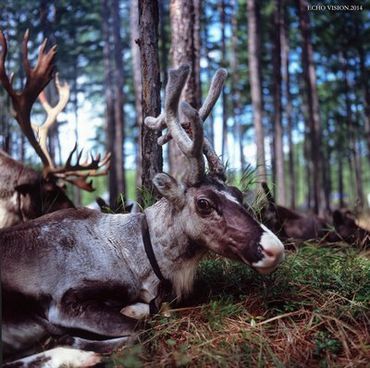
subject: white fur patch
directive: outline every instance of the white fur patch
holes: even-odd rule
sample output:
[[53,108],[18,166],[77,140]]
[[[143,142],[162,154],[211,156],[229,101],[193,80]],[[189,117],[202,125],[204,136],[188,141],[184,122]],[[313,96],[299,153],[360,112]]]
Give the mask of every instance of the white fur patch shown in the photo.
[[179,270],[174,272],[172,279],[173,286],[178,300],[187,295],[191,292],[193,285],[197,267],[200,259],[196,257],[188,261],[182,263]]
[[221,194],[228,200],[234,203],[239,205],[239,206],[241,205],[237,199],[229,193],[225,191],[216,191]]
[[11,363],[19,363],[25,366],[31,366],[41,368],[46,368],[77,367],[81,368],[86,367],[90,367],[95,365],[101,361],[101,357],[97,353],[70,348],[59,347],[47,351],[42,353],[37,354],[18,360]]
[[274,270],[277,266],[284,258],[284,246],[277,236],[271,232],[268,228],[262,224],[260,225],[264,231],[259,242],[262,247],[262,252],[264,256],[261,260],[252,264],[252,266],[262,273],[268,273]]

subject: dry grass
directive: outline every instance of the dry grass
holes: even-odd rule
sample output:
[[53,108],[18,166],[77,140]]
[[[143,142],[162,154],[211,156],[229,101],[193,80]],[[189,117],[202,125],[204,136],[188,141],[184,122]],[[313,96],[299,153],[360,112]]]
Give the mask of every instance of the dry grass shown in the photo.
[[207,259],[201,266],[194,294],[182,307],[172,310],[169,317],[157,316],[148,322],[146,330],[140,335],[140,341],[135,345],[124,349],[110,358],[109,365],[113,367],[322,367],[369,367],[370,349],[369,307],[370,297],[370,261],[351,250],[309,246],[290,252],[284,265],[270,277],[258,276],[242,265],[221,259]]

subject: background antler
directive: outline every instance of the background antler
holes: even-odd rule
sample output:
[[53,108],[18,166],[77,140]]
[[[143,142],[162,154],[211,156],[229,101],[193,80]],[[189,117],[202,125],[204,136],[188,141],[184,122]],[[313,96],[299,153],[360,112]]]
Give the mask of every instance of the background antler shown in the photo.
[[[85,162],[81,163],[80,162],[82,156],[83,150],[77,152],[77,146],[77,142],[72,151],[71,151],[64,167],[54,169],[52,172],[54,176],[64,180],[84,190],[89,191],[93,191],[92,180],[88,181],[87,180],[88,177],[92,177],[103,176],[107,174],[110,168],[111,153],[107,153],[102,160],[100,154],[99,154],[94,157],[90,154],[91,161],[86,160]],[[71,163],[73,155],[76,151],[77,153],[77,158],[75,165]]]
[[41,159],[44,167],[49,167],[49,160],[38,143],[33,131],[30,121],[30,116],[32,107],[38,96],[52,78],[54,70],[54,61],[56,53],[56,46],[53,46],[47,53],[45,50],[47,39],[40,46],[38,59],[34,68],[31,68],[28,59],[28,51],[29,31],[27,30],[24,36],[22,45],[23,57],[23,64],[27,79],[23,91],[19,92],[14,91],[12,84],[12,79],[7,76],[5,68],[5,61],[7,53],[7,43],[2,31],[0,31],[0,44],[1,48],[0,57],[0,81],[10,97],[12,102],[15,118],[19,124],[24,135],[25,135],[36,152]]
[[[202,122],[204,122],[208,117],[217,100],[220,95],[225,80],[227,76],[227,71],[224,69],[218,69],[211,82],[208,94],[202,106],[198,112]],[[207,159],[210,173],[224,181],[226,180],[225,171],[223,164],[210,143],[208,139],[204,136],[203,151]],[[167,127],[165,117],[165,113],[163,113],[156,118],[146,117],[145,124],[152,129],[158,130],[162,130]],[[158,138],[158,144],[163,145],[170,141],[173,138],[170,131]],[[186,131],[189,129],[189,122],[181,122]]]
[[[7,43],[2,31],[0,31],[0,81],[10,97],[12,102],[15,117],[20,126],[22,131],[42,161],[44,168],[44,174],[45,178],[57,177],[75,185],[82,189],[89,191],[94,190],[91,181],[87,181],[87,177],[106,175],[109,169],[111,154],[106,154],[102,160],[100,154],[95,157],[91,156],[91,162],[80,163],[83,151],[77,152],[77,144],[71,152],[64,167],[55,167],[47,150],[47,138],[49,129],[56,122],[58,114],[62,111],[68,102],[70,89],[67,83],[61,84],[57,74],[55,79],[56,86],[59,96],[59,102],[53,107],[48,103],[44,90],[52,78],[54,71],[54,61],[56,53],[56,45],[52,47],[49,51],[45,52],[47,40],[45,39],[41,45],[39,51],[38,59],[34,68],[31,68],[28,58],[28,51],[29,31],[27,30],[24,36],[22,45],[23,57],[23,64],[26,75],[26,82],[23,91],[15,92],[12,86],[12,75],[9,79],[5,69],[5,61],[7,53]],[[41,125],[35,125],[31,123],[31,109],[37,98],[38,96],[41,103],[47,114],[45,122]],[[77,155],[77,161],[75,165],[71,164],[72,157],[75,152]]]
[[58,73],[56,73],[55,80],[56,89],[58,90],[59,100],[56,106],[51,107],[48,101],[44,90],[39,94],[39,99],[43,107],[47,114],[46,121],[41,125],[31,124],[34,131],[39,140],[40,146],[48,160],[48,166],[52,171],[55,167],[49,154],[47,147],[47,140],[49,129],[56,123],[58,114],[64,109],[69,99],[70,91],[70,86],[66,83],[60,84]]
[[[227,71],[224,69],[218,69],[215,74],[211,82],[207,96],[202,106],[199,111],[199,117],[203,123],[208,117],[212,109],[220,96],[223,86],[227,76]],[[204,136],[203,151],[206,157],[211,175],[215,176],[224,181],[226,180],[225,169],[220,159],[208,139]],[[169,125],[166,121],[166,113],[165,111],[156,118],[152,117],[148,117],[145,119],[145,123],[149,128],[157,130],[164,130]],[[170,129],[167,133],[158,138],[158,144],[163,145],[170,141],[173,138]],[[189,131],[190,127],[189,123],[185,121],[180,123],[186,131]]]

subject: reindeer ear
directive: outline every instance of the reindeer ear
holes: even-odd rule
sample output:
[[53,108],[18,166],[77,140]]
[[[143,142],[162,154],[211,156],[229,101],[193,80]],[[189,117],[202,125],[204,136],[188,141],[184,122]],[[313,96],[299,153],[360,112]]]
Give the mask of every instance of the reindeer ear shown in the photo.
[[153,179],[153,183],[158,191],[162,195],[171,202],[178,206],[183,205],[185,198],[184,192],[184,188],[171,176],[167,174],[163,173],[158,173]]

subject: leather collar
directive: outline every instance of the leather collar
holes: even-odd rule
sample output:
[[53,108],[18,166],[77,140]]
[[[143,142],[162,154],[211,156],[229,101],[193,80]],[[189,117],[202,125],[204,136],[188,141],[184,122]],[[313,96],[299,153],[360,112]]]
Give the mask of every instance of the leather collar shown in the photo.
[[143,229],[142,234],[145,252],[152,268],[155,274],[160,281],[159,287],[157,296],[152,300],[151,300],[149,304],[150,308],[150,313],[155,315],[159,311],[158,307],[155,302],[159,295],[162,295],[164,300],[168,298],[172,291],[172,282],[164,277],[161,271],[156,258],[155,255],[150,237],[149,228],[145,217],[144,215],[143,224]]

